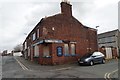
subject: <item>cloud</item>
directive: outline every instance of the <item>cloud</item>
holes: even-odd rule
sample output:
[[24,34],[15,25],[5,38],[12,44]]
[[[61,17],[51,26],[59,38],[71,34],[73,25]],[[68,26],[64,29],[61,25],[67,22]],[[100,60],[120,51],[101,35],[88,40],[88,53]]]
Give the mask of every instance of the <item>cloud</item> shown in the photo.
[[118,11],[117,2],[114,2],[113,4],[110,2],[106,3],[105,1],[104,5],[99,6],[95,6],[99,3],[100,4],[99,5],[103,3],[101,3],[100,2],[100,1],[102,2],[102,0],[101,0],[95,0],[99,2],[87,2],[86,4],[86,2],[84,3],[85,2],[79,3],[80,2],[76,3],[81,5],[76,5],[77,7],[78,8],[74,9],[74,16],[81,22],[85,25],[90,27],[95,28],[96,26],[100,26],[98,29],[98,33],[102,33],[108,31],[116,29],[118,29]]
[[0,42],[1,46],[0,44],[0,50],[7,49],[11,48],[10,49],[16,45],[19,40],[21,36],[22,35],[20,35],[24,27],[25,20],[24,18],[24,14],[21,12],[24,11],[23,8],[25,9],[25,5],[24,4],[14,3],[16,4],[12,3],[4,3],[0,6],[2,7],[0,10],[1,15],[0,26],[1,24],[0,29],[0,38],[1,36]]
[[52,4],[46,3],[41,3],[37,4],[39,3],[35,4],[33,2],[34,7],[30,10],[32,11],[29,11],[29,12],[25,17],[27,21],[26,25],[29,26],[33,26],[34,28],[35,24],[36,24],[43,18],[46,16],[50,16],[54,14],[59,12],[59,8],[58,10],[59,6],[58,5],[60,4],[53,2],[50,3]]
[[120,2],[119,0],[118,7],[118,26],[120,32]]
[[[27,35],[24,35],[24,33],[29,33],[41,19],[42,18],[46,16],[50,16],[55,14],[60,13],[60,4],[61,0],[16,0],[0,0],[0,37],[2,37],[0,40],[0,51],[5,49],[9,49],[12,50],[14,46],[24,41]],[[111,30],[118,28],[117,25],[118,24],[117,19],[118,18],[117,13],[117,4],[118,0],[70,0],[71,3],[73,8],[73,16],[79,20],[82,23],[87,26],[95,28],[95,26],[100,26],[98,29],[99,33],[106,31]]]

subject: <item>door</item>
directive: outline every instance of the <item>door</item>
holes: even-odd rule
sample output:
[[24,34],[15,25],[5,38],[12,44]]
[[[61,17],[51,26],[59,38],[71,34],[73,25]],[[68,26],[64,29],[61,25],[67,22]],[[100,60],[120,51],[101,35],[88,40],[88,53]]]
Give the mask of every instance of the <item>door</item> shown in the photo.
[[94,55],[93,58],[94,58],[94,62],[97,63],[99,62],[100,58],[100,56],[98,55]]
[[97,55],[97,62],[101,62],[103,58],[101,55]]
[[94,59],[95,64],[96,63],[101,62],[101,58],[102,58],[101,54],[98,52],[94,52],[92,56]]
[[112,52],[111,48],[105,48],[106,50],[106,59],[112,59]]

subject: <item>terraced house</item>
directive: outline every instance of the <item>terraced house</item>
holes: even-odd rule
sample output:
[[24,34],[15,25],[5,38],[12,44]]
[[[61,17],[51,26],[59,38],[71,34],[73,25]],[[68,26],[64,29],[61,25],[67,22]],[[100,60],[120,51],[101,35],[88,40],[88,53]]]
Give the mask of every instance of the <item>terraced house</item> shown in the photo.
[[84,55],[84,54],[98,50],[97,39],[97,33],[96,29],[90,28],[86,26],[85,26],[75,18],[72,15],[72,6],[69,2],[65,1],[64,1],[60,3],[61,7],[61,13],[51,16],[43,18],[40,21],[29,34],[23,44],[23,50],[25,58],[26,59],[33,61],[37,61],[40,64],[48,64],[52,65],[59,64],[64,64],[73,62],[77,61],[77,59]]

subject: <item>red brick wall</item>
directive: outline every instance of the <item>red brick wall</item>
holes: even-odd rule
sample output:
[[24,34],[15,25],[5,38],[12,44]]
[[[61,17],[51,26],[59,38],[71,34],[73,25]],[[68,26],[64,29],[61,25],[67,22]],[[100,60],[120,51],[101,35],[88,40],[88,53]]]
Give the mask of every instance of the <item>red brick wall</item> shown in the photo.
[[[66,40],[75,41],[77,42],[76,46],[77,50],[76,53],[84,54],[87,53],[87,47],[91,47],[91,51],[93,51],[98,50],[97,41],[97,34],[95,30],[91,30],[88,28],[84,28],[84,26],[80,23],[73,17],[63,16],[65,15],[60,14],[58,15],[53,17],[49,17],[43,20],[42,26],[43,25],[45,25],[39,28],[43,29],[41,28],[44,27],[47,29],[48,33],[46,36],[46,39],[55,39]],[[52,28],[53,26],[55,30],[52,30]]]
[[72,16],[72,5],[69,4],[64,2],[61,2],[61,13],[66,15],[67,16]]
[[[42,64],[47,64],[45,65],[49,64],[48,65],[52,64],[52,57],[49,58],[43,57],[43,48],[45,45],[44,44],[40,44],[39,47],[39,63]],[[48,44],[48,45],[50,49],[49,48],[50,52],[50,55],[52,55],[52,53],[51,49],[52,51],[51,47],[52,49],[52,44]]]
[[[53,64],[62,64],[74,62],[78,59],[77,58],[76,56],[65,56],[64,49],[64,44],[52,44],[52,55],[53,59],[52,57]],[[57,57],[57,50],[56,50],[58,46],[61,46],[63,50],[63,55],[59,57],[58,55]],[[69,54],[70,54],[70,53],[69,52]]]

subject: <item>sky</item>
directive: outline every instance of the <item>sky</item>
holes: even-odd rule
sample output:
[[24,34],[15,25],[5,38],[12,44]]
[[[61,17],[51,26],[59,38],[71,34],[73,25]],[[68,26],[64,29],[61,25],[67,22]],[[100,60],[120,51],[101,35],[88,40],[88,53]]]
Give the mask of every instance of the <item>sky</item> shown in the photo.
[[[62,0],[23,0],[0,0],[0,38],[0,52],[4,50],[11,50],[18,44],[23,43],[26,37],[29,33],[41,19],[42,18],[49,16],[51,16],[57,14],[61,12],[60,3]],[[72,13],[75,18],[79,20],[82,24],[92,28],[96,28],[96,26],[100,26],[96,29],[98,30],[98,34],[101,33],[118,29],[118,4],[119,0],[69,0],[72,5]]]

